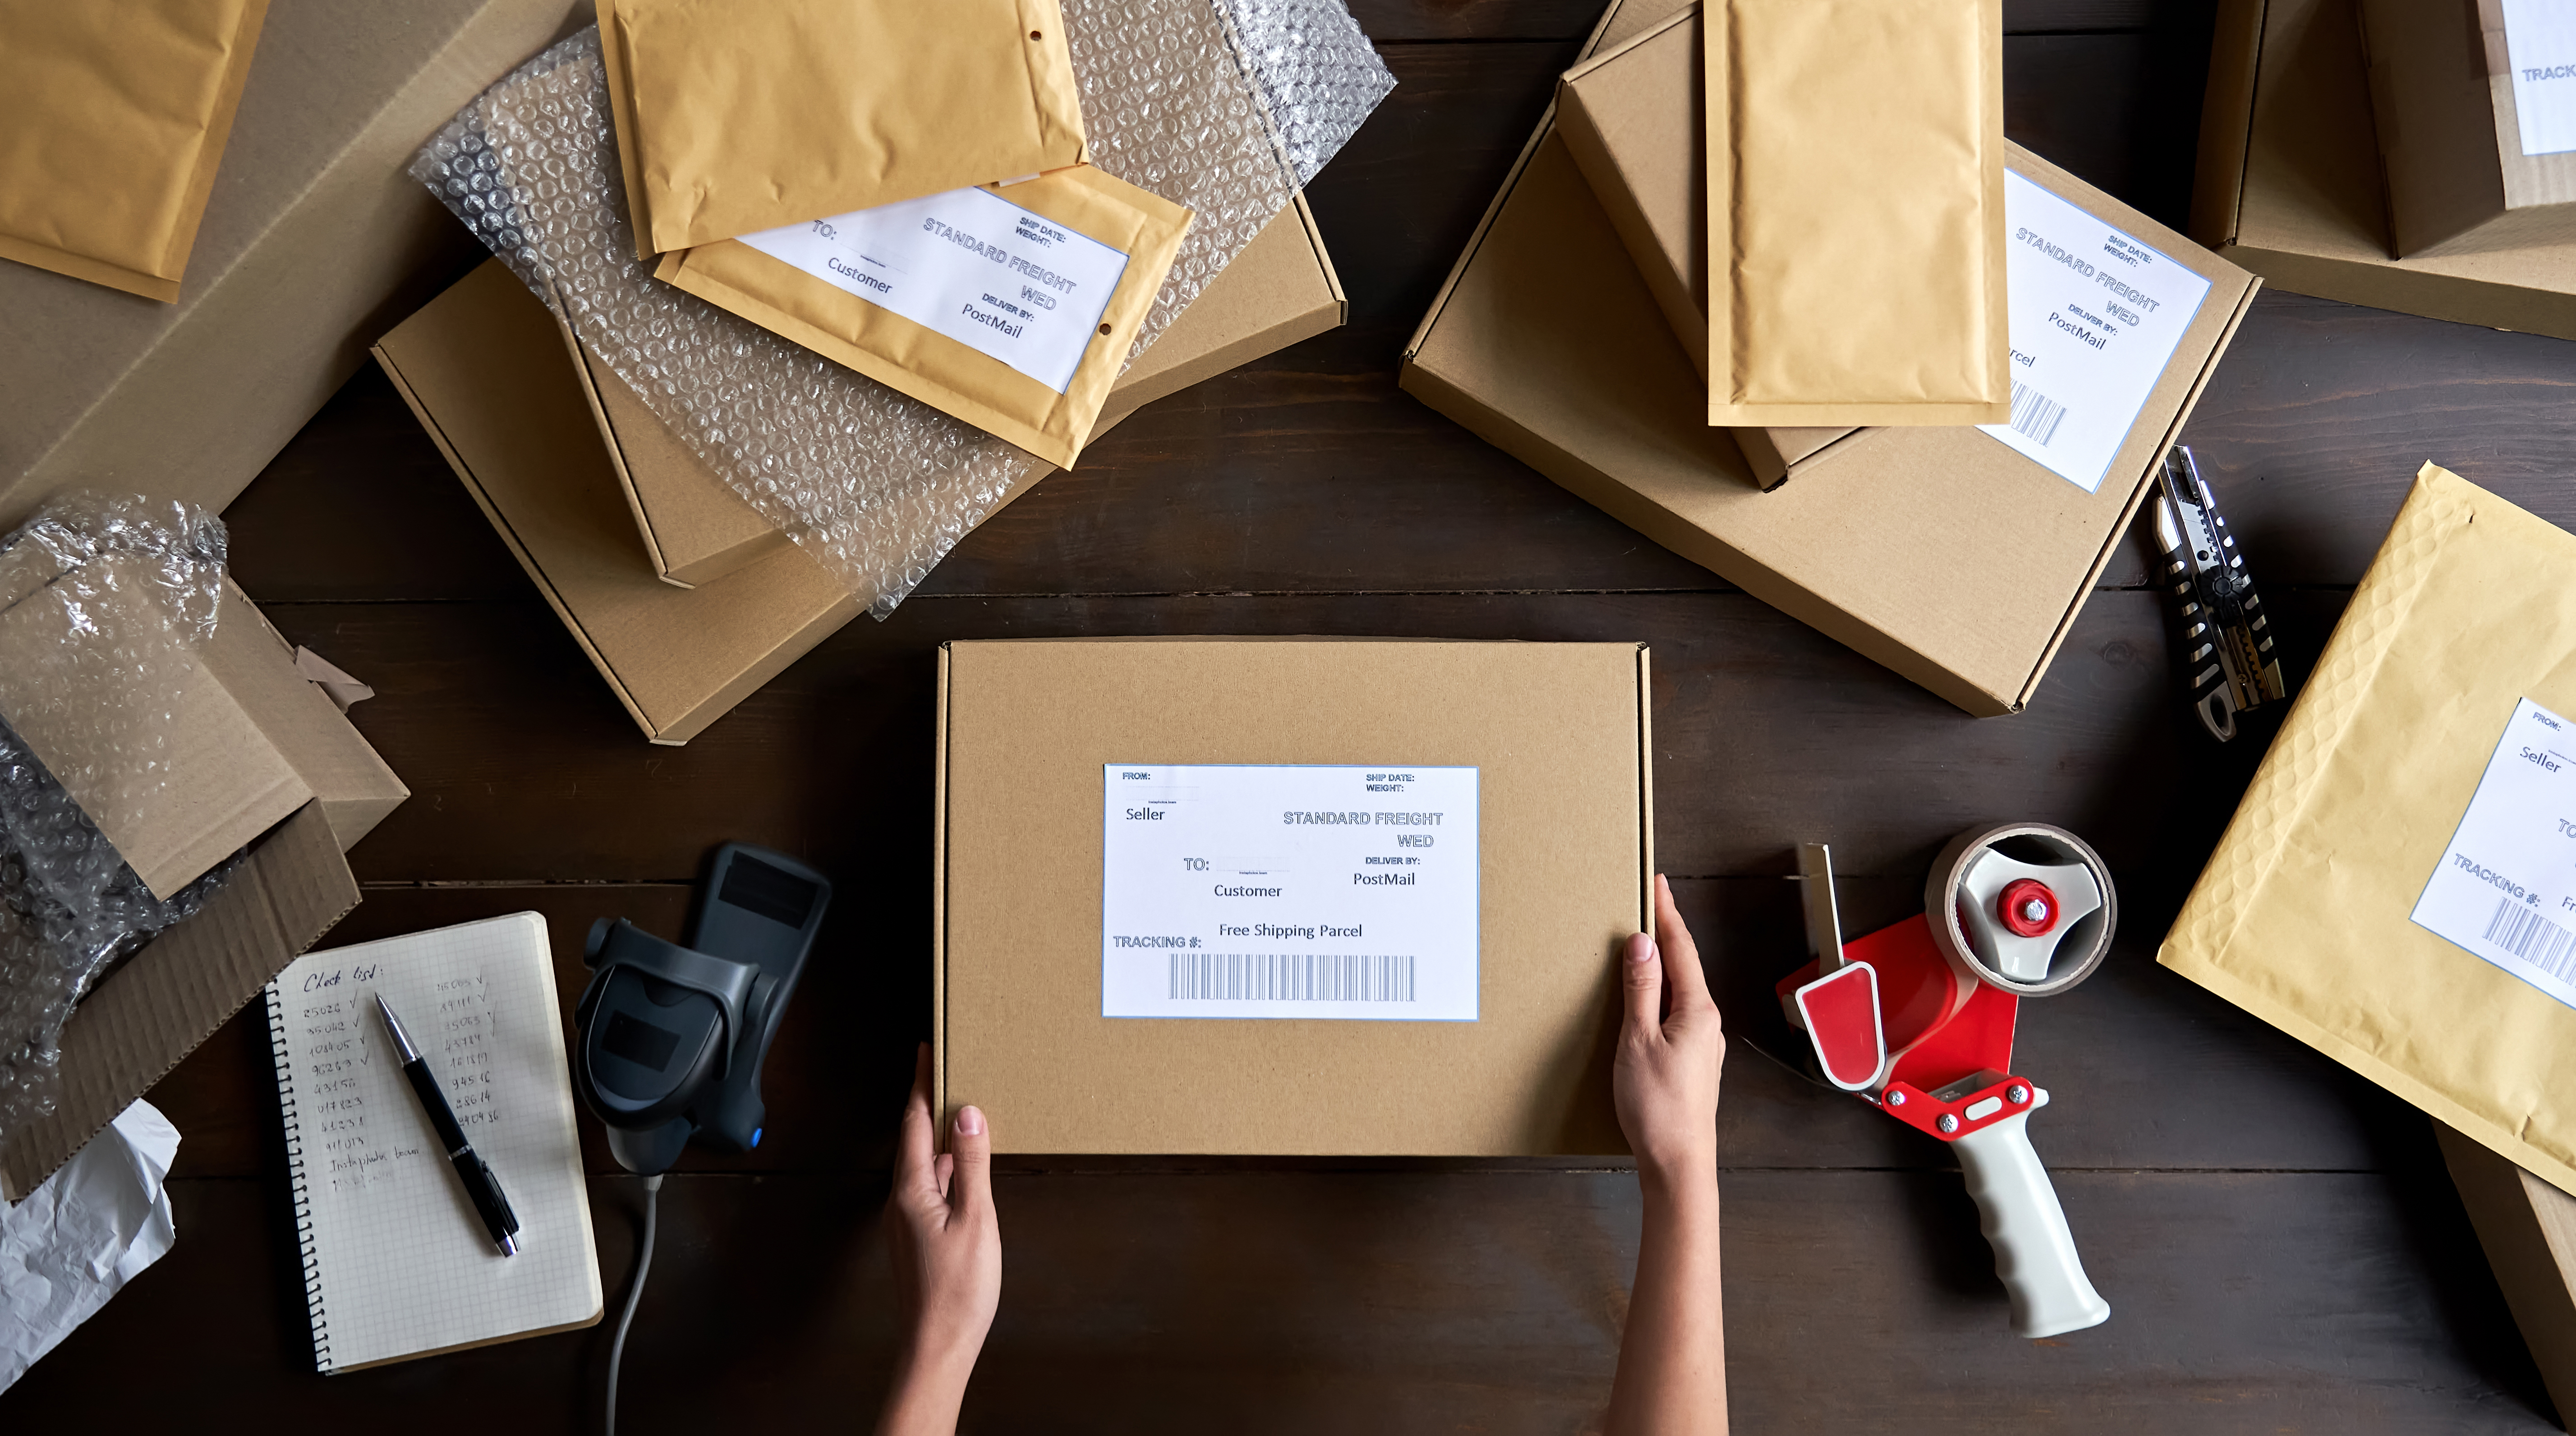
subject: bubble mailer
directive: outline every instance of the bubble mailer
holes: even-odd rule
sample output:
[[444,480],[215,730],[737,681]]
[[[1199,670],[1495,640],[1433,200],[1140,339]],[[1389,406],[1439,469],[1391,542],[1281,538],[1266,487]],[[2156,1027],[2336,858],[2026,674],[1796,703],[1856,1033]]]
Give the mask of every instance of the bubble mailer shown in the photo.
[[[595,29],[548,49],[484,93],[431,141],[411,167],[696,454],[883,619],[967,531],[1000,504],[1033,460],[1015,448],[661,283],[634,259]],[[1348,34],[1309,44],[1306,30],[1262,19],[1274,57],[1267,82],[1237,48],[1237,20],[1214,0],[1066,0],[1067,30],[1094,158],[1104,170],[1193,209],[1197,218],[1128,358],[1140,353],[1289,202],[1299,184],[1298,151],[1327,159],[1392,83],[1336,0],[1303,0],[1276,13],[1333,12]],[[1305,108],[1288,128],[1271,111],[1282,99]]]
[[[220,520],[184,505],[76,495],[53,504],[0,547],[48,574],[67,571],[25,602],[61,605],[75,640],[46,655],[40,672],[0,675],[0,691],[87,690],[93,703],[102,686],[127,698],[99,719],[110,729],[87,752],[92,771],[64,775],[81,784],[134,786],[165,782],[171,735],[161,721],[195,672],[196,652],[213,633],[219,610],[227,540]],[[76,1002],[110,967],[162,930],[192,916],[240,862],[237,854],[164,901],[155,897],[18,736],[0,721],[0,1148],[26,1123],[52,1110],[59,1090],[60,1034]]]

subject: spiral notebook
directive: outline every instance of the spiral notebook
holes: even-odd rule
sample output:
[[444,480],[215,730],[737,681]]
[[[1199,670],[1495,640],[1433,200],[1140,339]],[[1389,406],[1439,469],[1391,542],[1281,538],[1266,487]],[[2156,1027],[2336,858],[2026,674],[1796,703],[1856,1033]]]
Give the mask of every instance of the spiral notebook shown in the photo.
[[[305,955],[270,983],[266,996],[317,1367],[329,1374],[595,1324],[603,1302],[545,920],[536,913],[519,914]],[[473,1149],[493,1168],[521,1225],[518,1256],[500,1256],[430,1129],[373,1006],[378,993],[393,1008],[438,1080]]]

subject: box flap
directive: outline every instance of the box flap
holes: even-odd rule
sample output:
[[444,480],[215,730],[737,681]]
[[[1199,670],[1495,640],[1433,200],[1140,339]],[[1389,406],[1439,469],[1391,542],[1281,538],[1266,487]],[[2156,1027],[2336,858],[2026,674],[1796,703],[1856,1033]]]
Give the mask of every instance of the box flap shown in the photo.
[[207,666],[318,799],[345,852],[411,795],[406,787],[329,697],[295,667],[294,647],[278,634],[246,594],[226,579],[221,620],[204,656]]
[[337,924],[360,900],[357,886],[319,804],[306,805],[261,841],[195,917],[161,935],[110,975],[76,1010],[62,1036],[62,1097],[53,1112],[26,1125],[0,1156],[0,1195],[19,1200],[249,1001],[273,975]]
[[[153,893],[165,899],[314,797],[309,785],[148,595],[142,560],[117,555],[83,568],[112,580],[84,586],[75,613],[63,576],[0,614],[0,717],[6,720]],[[101,661],[73,666],[62,660],[84,645]],[[74,632],[91,624],[113,637],[112,658],[103,639]]]

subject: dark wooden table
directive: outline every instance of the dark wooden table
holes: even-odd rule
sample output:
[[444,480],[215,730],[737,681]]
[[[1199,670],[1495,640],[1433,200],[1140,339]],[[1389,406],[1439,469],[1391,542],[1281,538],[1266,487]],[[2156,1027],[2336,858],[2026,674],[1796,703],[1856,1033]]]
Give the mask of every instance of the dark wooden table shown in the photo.
[[[2053,1341],[2015,1340],[1972,1207],[1940,1146],[1799,1080],[1739,1040],[1722,1112],[1731,1403],[1741,1431],[2521,1431],[2549,1429],[2552,1411],[2417,1112],[2153,965],[2152,952],[2259,755],[2212,749],[2188,731],[2142,541],[2115,562],[2027,714],[1975,721],[1644,540],[1395,390],[1394,360],[1593,18],[1592,0],[1365,0],[1359,12],[1403,83],[1311,195],[1352,300],[1351,326],[1155,405],[967,539],[888,623],[860,620],[684,749],[647,747],[380,377],[361,373],[231,510],[238,576],[283,629],[381,689],[354,717],[416,796],[352,855],[367,900],[332,940],[352,941],[533,907],[551,920],[568,985],[587,924],[612,913],[675,933],[704,851],[734,837],[805,855],[842,884],[834,921],[771,1067],[769,1140],[750,1157],[693,1157],[663,1192],[664,1235],[625,1374],[629,1431],[862,1427],[885,1384],[893,1335],[877,1214],[912,1043],[926,1028],[932,649],[950,636],[1297,633],[1649,640],[1655,645],[1659,845],[1741,1034],[1778,1030],[1767,992],[1799,943],[1788,849],[1801,838],[1835,843],[1854,931],[1904,916],[1939,843],[1985,816],[2041,817],[2088,834],[2119,872],[2127,923],[2101,974],[2028,1014],[2021,1054],[2059,1099],[2033,1127],[2112,1321]],[[1615,1355],[1638,1230],[1634,1176],[1617,1163],[1062,1159],[1004,1162],[1005,1302],[967,1406],[970,1429],[1577,1432],[1597,1424]],[[595,1430],[607,1327],[335,1379],[312,1374],[262,1018],[239,1016],[150,1095],[186,1134],[173,1182],[178,1246],[0,1401],[13,1429]],[[2576,346],[2267,293],[2257,304],[2189,428],[2257,567],[2295,667],[2321,644],[2425,457],[2571,526]],[[2008,0],[2008,121],[2016,138],[2175,225],[2183,223],[2211,14],[2196,0]],[[612,1307],[630,1273],[642,1204],[589,1131],[592,1198]]]

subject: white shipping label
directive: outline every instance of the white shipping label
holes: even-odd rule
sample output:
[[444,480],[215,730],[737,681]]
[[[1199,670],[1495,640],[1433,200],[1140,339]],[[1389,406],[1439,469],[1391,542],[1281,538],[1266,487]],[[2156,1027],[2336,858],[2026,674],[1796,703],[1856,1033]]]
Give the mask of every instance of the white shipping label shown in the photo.
[[2412,921],[2571,1006],[2576,1006],[2576,725],[2526,698],[2518,702],[2450,843],[2412,911]]
[[2526,157],[2576,150],[2576,5],[2566,0],[2503,0],[2504,22],[2521,151]]
[[1129,255],[979,188],[969,188],[741,236],[740,243],[976,350],[1062,394],[1069,384],[1128,263]]
[[1473,767],[1156,765],[1112,763],[1104,768],[1102,1011],[1105,1017],[1295,1018],[1474,1021],[1479,1005],[1479,770]]
[[2090,493],[2096,492],[2211,286],[2206,278],[2016,173],[2005,173],[2012,416],[2008,424],[1979,426],[1983,431]]

